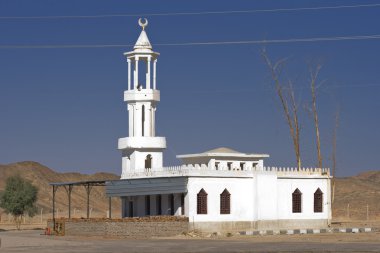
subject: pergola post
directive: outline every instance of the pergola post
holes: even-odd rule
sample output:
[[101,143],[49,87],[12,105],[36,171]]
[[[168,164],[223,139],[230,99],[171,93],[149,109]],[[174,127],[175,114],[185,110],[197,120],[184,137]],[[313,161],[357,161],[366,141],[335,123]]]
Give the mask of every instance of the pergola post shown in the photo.
[[68,197],[69,204],[68,207],[68,218],[71,219],[71,195],[73,187],[73,185],[68,185],[68,187],[65,185],[64,187],[67,193]]
[[52,213],[53,227],[53,231],[55,231],[55,198],[56,192],[58,188],[58,186],[54,185],[52,185],[53,192],[52,193],[53,195],[52,198],[53,199],[52,203],[53,201],[52,206],[53,210]]
[[92,187],[88,182],[85,186],[86,191],[87,195],[87,219],[90,218],[90,194]]
[[[71,218],[71,196],[74,186],[82,186],[85,188],[87,196],[87,218],[90,218],[90,195],[91,191],[94,186],[106,186],[107,181],[103,180],[94,180],[90,181],[68,182],[60,182],[48,183],[52,186],[53,190],[53,199],[52,203],[53,209],[52,215],[54,226],[56,221],[55,212],[55,204],[56,192],[59,187],[59,186],[63,186],[65,189],[68,196],[68,215],[70,220]],[[109,211],[110,209],[109,217],[111,217],[111,197],[109,200]],[[55,226],[54,229],[55,231]]]

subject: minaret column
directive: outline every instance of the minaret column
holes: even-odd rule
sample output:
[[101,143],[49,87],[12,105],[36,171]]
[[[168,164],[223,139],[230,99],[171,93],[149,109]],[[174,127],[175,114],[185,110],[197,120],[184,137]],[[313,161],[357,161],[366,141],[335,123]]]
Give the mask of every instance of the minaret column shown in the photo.
[[137,89],[138,83],[138,72],[139,58],[137,55],[135,58],[135,63],[134,78],[134,89]]
[[131,90],[131,60],[129,59],[127,59],[128,65],[128,90]]
[[134,105],[130,104],[128,104],[129,120],[129,136],[132,137],[134,136]]
[[142,135],[142,104],[137,103],[137,104],[134,105],[134,119],[133,117],[134,125],[134,136],[137,137],[141,137]]
[[145,117],[144,132],[145,136],[151,136],[151,128],[152,130],[151,123],[151,119],[152,119],[151,115],[152,111],[151,109],[151,105],[150,103],[145,105]]
[[146,81],[146,89],[151,89],[151,72],[150,67],[151,69],[150,65],[151,67],[151,56],[148,56],[147,61],[147,66]]
[[130,178],[134,172],[144,172],[146,168],[157,169],[162,168],[163,164],[163,152],[166,147],[166,137],[155,136],[155,118],[156,108],[160,100],[160,92],[157,88],[157,59],[161,53],[154,52],[145,28],[149,22],[145,19],[139,19],[139,25],[143,28],[132,50],[124,53],[128,64],[128,79],[124,82],[129,84],[124,93],[124,100],[128,106],[129,121],[128,125],[129,133],[128,137],[119,138],[118,143],[118,149],[122,151],[122,173],[121,178],[126,179]]
[[151,108],[151,136],[155,136],[155,116],[156,108],[157,107],[153,106]]
[[154,59],[153,66],[153,88],[155,91],[156,87],[156,69],[157,59]]

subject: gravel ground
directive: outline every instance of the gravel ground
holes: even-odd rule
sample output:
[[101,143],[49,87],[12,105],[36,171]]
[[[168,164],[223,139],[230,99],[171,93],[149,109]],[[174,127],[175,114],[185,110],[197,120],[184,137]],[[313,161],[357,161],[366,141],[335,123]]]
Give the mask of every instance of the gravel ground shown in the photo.
[[0,232],[0,237],[1,241],[0,252],[26,252],[30,253],[51,252],[89,252],[93,253],[124,252],[218,252],[380,252],[380,233],[340,234],[293,235],[253,236],[240,236],[213,238],[190,238],[185,236],[181,236],[169,238],[145,239],[124,239],[72,237],[65,237],[47,236],[41,235],[43,231],[37,230],[25,230],[21,231],[4,231]]

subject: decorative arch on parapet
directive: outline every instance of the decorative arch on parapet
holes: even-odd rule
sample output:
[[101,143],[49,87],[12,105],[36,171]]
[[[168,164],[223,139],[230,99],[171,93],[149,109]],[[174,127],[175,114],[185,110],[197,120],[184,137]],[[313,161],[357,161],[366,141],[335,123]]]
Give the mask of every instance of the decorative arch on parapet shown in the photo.
[[202,188],[197,195],[197,214],[207,214],[207,197],[208,195],[206,191]]
[[230,214],[231,212],[231,202],[230,204],[231,199],[231,195],[227,189],[223,189],[225,190],[220,194],[220,214]]
[[320,189],[319,187],[315,192],[314,195],[314,212],[317,213],[323,212],[323,193]]
[[292,194],[292,212],[295,213],[301,213],[302,211],[302,193],[297,187],[294,192]]

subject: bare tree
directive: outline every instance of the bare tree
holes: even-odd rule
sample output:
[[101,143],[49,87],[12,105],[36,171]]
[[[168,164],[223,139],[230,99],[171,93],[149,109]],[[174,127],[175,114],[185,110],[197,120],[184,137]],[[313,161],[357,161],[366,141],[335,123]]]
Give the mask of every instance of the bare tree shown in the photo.
[[318,162],[318,168],[322,168],[322,163],[321,144],[320,139],[319,124],[317,106],[317,89],[316,85],[317,83],[318,77],[321,67],[321,65],[317,65],[315,68],[310,70],[310,84],[312,100],[312,106],[311,104],[315,129],[316,135],[317,156]]
[[333,130],[332,143],[332,177],[333,175],[332,182],[332,203],[334,203],[335,196],[335,192],[336,178],[335,180],[337,167],[336,156],[337,138],[337,132],[339,125],[339,121],[340,111],[339,106],[336,110],[335,117],[335,122]]
[[273,64],[266,52],[265,48],[262,48],[261,54],[264,59],[266,64],[269,68],[276,92],[280,100],[284,115],[287,123],[289,127],[291,137],[293,142],[293,146],[295,153],[297,164],[299,170],[301,167],[300,139],[300,129],[298,117],[298,107],[296,101],[292,82],[289,79],[286,83],[289,85],[285,85],[285,82],[282,81],[281,76],[282,69],[286,59],[282,59]]

